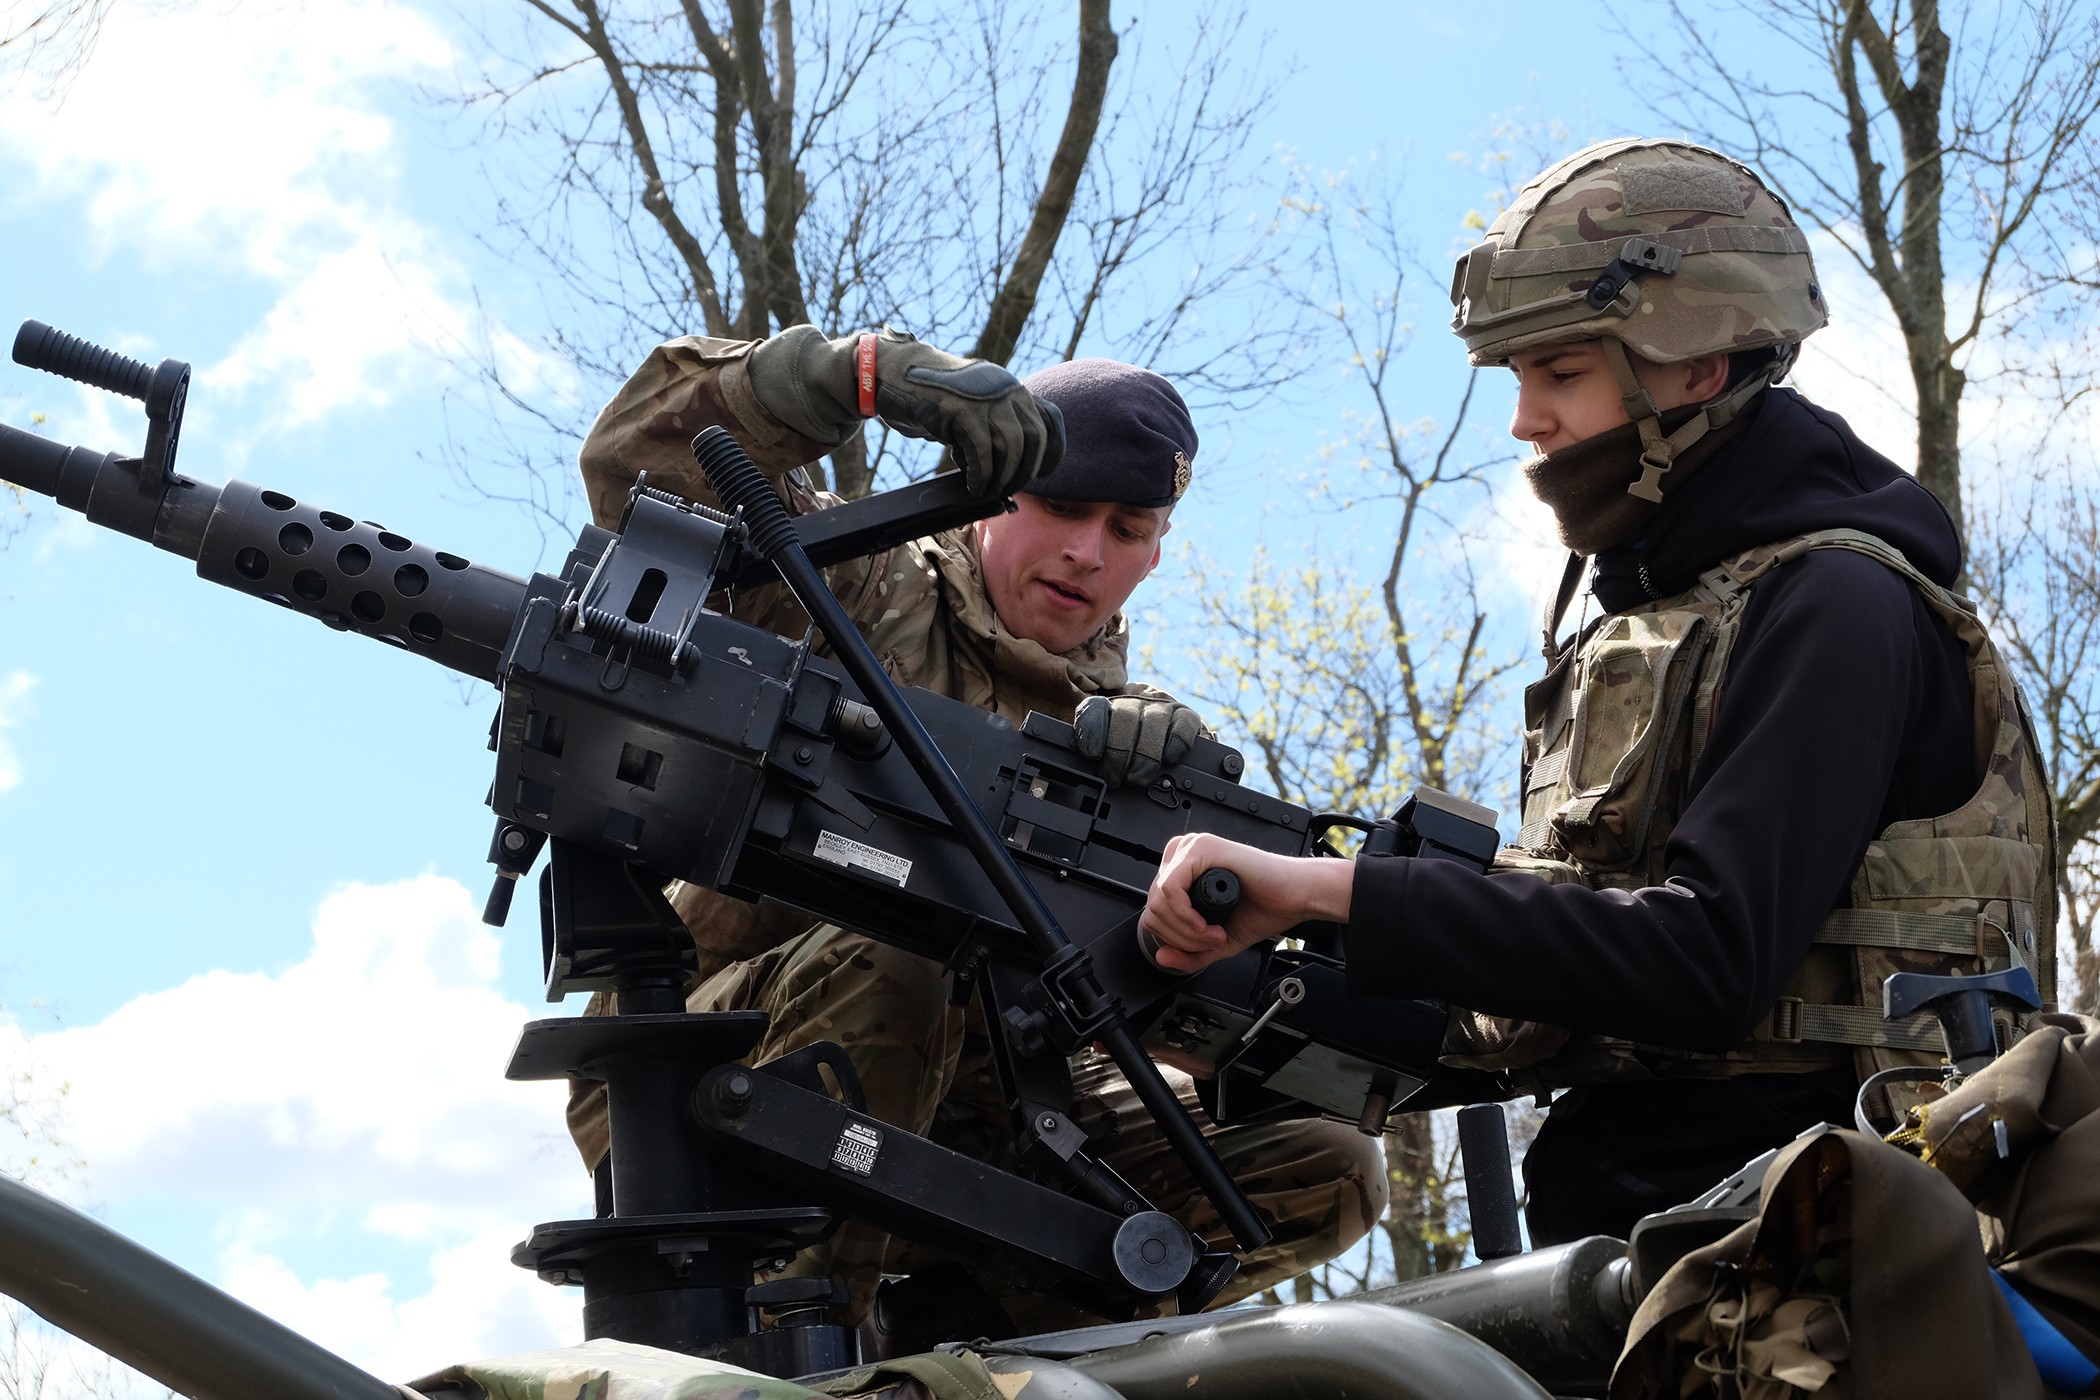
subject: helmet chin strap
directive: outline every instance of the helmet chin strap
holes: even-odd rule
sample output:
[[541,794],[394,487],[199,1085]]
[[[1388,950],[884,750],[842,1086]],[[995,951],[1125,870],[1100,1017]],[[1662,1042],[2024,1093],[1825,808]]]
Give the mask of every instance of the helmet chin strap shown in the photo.
[[1669,435],[1662,431],[1661,412],[1647,388],[1639,380],[1626,345],[1615,337],[1606,336],[1602,343],[1603,354],[1621,392],[1623,409],[1637,426],[1642,444],[1640,476],[1626,488],[1629,495],[1660,504],[1664,497],[1665,480],[1678,456],[1709,433],[1733,421],[1756,394],[1782,379],[1791,367],[1798,345],[1780,345],[1778,356],[1764,370],[1705,403],[1700,411]]

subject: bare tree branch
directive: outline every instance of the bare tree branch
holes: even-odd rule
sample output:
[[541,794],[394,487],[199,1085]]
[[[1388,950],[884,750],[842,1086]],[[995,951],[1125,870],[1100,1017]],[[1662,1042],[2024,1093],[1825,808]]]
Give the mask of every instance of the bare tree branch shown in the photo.
[[972,355],[1003,364],[1009,360],[1036,301],[1037,293],[1067,219],[1097,131],[1118,42],[1109,19],[1109,0],[1080,0],[1078,61],[1067,115],[1027,231],[1005,279],[993,299]]

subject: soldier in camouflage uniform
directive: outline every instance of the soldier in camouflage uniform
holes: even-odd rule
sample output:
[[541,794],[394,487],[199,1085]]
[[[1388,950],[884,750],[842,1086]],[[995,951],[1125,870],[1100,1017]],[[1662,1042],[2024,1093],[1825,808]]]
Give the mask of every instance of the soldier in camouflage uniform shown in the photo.
[[[1639,1216],[1686,1200],[1760,1152],[1819,1122],[1850,1123],[1862,1077],[1885,1066],[1937,1061],[1941,1041],[1928,1017],[1883,1021],[1880,985],[1895,970],[1974,973],[2024,962],[2053,997],[2054,841],[2049,790],[2018,690],[1971,604],[1948,589],[1960,573],[1961,545],[1939,502],[1830,413],[1776,385],[1827,313],[1804,235],[1752,170],[1681,142],[1624,140],[1589,147],[1536,177],[1457,265],[1454,324],[1476,365],[1508,365],[1519,384],[1512,433],[1539,451],[1524,470],[1573,553],[1545,629],[1546,676],[1527,691],[1521,833],[1487,878],[1437,860],[1289,861],[1190,836],[1169,854],[1144,916],[1168,963],[1192,967],[1310,916],[1347,921],[1350,983],[1370,993],[1442,998],[1454,1006],[1447,1061],[1508,1072],[1514,1088],[1560,1093],[1526,1163],[1531,1233],[1540,1243],[1628,1230]],[[1185,897],[1193,874],[1221,862],[1239,871],[1245,895],[1229,928],[1207,927]],[[1598,618],[1559,637],[1586,566]]]
[[[1016,494],[1013,512],[833,567],[826,577],[891,676],[1020,721],[1032,710],[1072,723],[1110,781],[1144,785],[1185,755],[1201,724],[1187,707],[1128,678],[1124,600],[1157,563],[1172,508],[1190,482],[1198,439],[1178,394],[1157,374],[1104,360],[1071,361],[1017,382],[1000,367],[957,359],[894,332],[834,340],[802,326],[757,344],[687,337],[658,347],[596,420],[579,458],[596,520],[615,525],[636,475],[691,499],[710,500],[688,445],[703,426],[727,426],[801,513],[831,504],[800,471],[878,410],[891,427],[951,444],[975,490]],[[752,905],[682,884],[670,892],[700,951],[703,980],[687,1001],[693,1011],[763,1009],[773,1017],[754,1064],[825,1039],[846,1047],[875,1117],[985,1159],[1011,1165],[1010,1132],[979,1010],[949,1005],[950,977],[936,964],[771,904]],[[1206,1129],[1219,1156],[1275,1228],[1275,1242],[1246,1260],[1222,1304],[1304,1271],[1361,1238],[1384,1210],[1385,1174],[1377,1143],[1341,1126],[1316,1122]],[[1076,1120],[1123,1177],[1208,1240],[1224,1231],[1116,1069],[1091,1051],[1075,1059]],[[957,1267],[855,1220],[790,1266],[793,1274],[832,1273],[850,1287],[853,1319],[867,1312],[880,1274],[938,1270],[980,1310],[976,1330],[1040,1330],[1094,1320],[984,1278],[962,1282]],[[608,1146],[603,1085],[572,1085],[570,1127],[587,1164],[602,1163]],[[736,600],[742,618],[799,637],[808,619],[775,584]],[[1061,423],[1066,446],[1054,472],[1035,478]],[[1189,1080],[1169,1071],[1185,1103],[1204,1121]]]

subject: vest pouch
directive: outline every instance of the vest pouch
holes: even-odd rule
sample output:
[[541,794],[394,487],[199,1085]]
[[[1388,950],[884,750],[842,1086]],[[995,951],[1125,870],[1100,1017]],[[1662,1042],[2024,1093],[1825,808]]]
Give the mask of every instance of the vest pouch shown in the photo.
[[[1863,939],[1851,950],[1863,999],[1871,1009],[1888,977],[1900,971],[1945,976],[1995,971],[2017,961],[2041,973],[2035,901],[2041,878],[2041,852],[2027,840],[1976,833],[1972,823],[1944,818],[1896,823],[1870,844],[1854,882],[1854,906],[1895,925],[1895,931]],[[1873,1035],[1855,1051],[1861,1078],[1888,1067],[1931,1067],[1942,1062],[1943,1044],[1935,1020],[1922,1012],[1907,1023],[1873,1023]],[[1993,1016],[2001,1052],[2026,1033],[2027,1021],[1994,1007]],[[1889,1107],[1895,1114],[1919,1100],[1917,1094],[1891,1086]],[[1831,926],[1859,916],[1838,911]],[[1947,827],[1969,828],[1967,834],[1946,834]],[[1831,941],[1829,925],[1817,941]]]
[[1547,821],[1556,845],[1584,867],[1600,871],[1625,870],[1643,855],[1673,747],[1684,744],[1690,727],[1685,712],[1712,634],[1707,618],[1697,611],[1682,610],[1618,615],[1606,620],[1598,636],[1584,649],[1579,687],[1574,695],[1565,773],[1560,778],[1561,794]]

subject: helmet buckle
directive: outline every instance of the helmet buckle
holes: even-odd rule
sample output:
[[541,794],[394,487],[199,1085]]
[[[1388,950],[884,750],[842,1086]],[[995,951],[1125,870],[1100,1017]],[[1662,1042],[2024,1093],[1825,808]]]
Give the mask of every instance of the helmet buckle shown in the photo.
[[1644,453],[1640,459],[1643,474],[1627,487],[1627,495],[1659,504],[1663,499],[1662,482],[1665,475],[1670,469],[1670,462],[1656,460],[1651,454]]
[[1600,312],[1617,301],[1637,276],[1645,272],[1655,272],[1666,276],[1674,274],[1683,261],[1682,250],[1642,237],[1630,237],[1622,245],[1617,255],[1592,284],[1586,296],[1587,304]]

